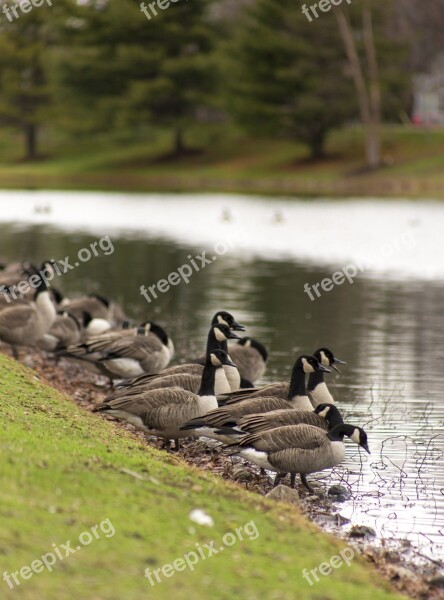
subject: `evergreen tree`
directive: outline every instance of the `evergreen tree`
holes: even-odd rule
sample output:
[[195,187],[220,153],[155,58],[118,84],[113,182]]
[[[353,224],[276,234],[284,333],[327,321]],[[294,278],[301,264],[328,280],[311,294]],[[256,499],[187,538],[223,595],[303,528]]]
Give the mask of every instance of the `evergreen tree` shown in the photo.
[[23,133],[25,144],[25,154],[27,159],[35,159],[38,154],[38,134],[40,127],[51,119],[54,93],[50,75],[50,49],[56,38],[55,29],[66,4],[62,1],[56,6],[44,5],[32,8],[30,12],[24,13],[16,6],[16,16],[9,6],[0,13],[0,123],[20,129]]
[[110,0],[107,4],[86,5],[78,9],[78,26],[71,33],[74,52],[67,52],[64,60],[59,62],[59,73],[68,92],[78,106],[86,107],[95,120],[97,126],[107,127],[128,124],[138,125],[148,123],[170,128],[174,134],[174,148],[177,154],[185,150],[184,133],[196,120],[199,108],[208,102],[214,85],[214,71],[212,57],[213,36],[211,27],[206,21],[206,8],[209,0],[182,0],[172,4],[165,10],[157,9],[157,16],[149,12],[150,19],[141,12],[139,0]]
[[299,3],[290,4],[275,0],[259,0],[247,12],[231,50],[229,106],[232,114],[251,133],[282,136],[308,144],[315,159],[322,156],[327,135],[332,128],[355,116],[355,107],[349,80],[344,76],[345,56],[334,21],[326,15],[311,24],[302,13]]

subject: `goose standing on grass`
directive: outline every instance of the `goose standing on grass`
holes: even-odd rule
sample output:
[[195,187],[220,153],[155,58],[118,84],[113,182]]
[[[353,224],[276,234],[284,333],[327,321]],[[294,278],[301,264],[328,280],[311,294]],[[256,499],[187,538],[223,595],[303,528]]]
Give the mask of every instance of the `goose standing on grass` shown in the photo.
[[[151,386],[152,381],[173,375],[193,375],[202,378],[203,365],[195,363],[187,363],[185,364],[173,366],[156,373],[142,376],[132,381],[124,382],[117,387],[127,389],[144,388],[146,385]],[[218,349],[222,349],[221,346],[226,345],[227,339],[240,339],[226,324],[217,324],[211,326],[208,336],[208,341],[207,345],[210,353]],[[230,385],[230,390],[235,389],[239,384],[240,380],[240,376],[236,366],[232,361],[224,365],[224,370]]]
[[223,427],[236,425],[236,420],[248,415],[280,410],[311,411],[312,406],[306,392],[305,381],[305,375],[316,370],[331,372],[321,364],[314,356],[304,355],[297,358],[293,367],[291,384],[286,400],[279,397],[266,397],[250,398],[243,401],[223,406],[200,418],[189,421],[182,426],[182,431],[194,431],[193,435],[208,437],[226,443],[227,437],[216,431]]
[[362,428],[347,424],[338,424],[328,432],[323,431],[317,427],[309,425],[295,425],[277,428],[248,436],[236,444],[228,447],[235,447],[237,454],[263,469],[275,472],[274,486],[278,485],[283,476],[287,473],[291,473],[291,487],[294,489],[296,474],[300,474],[302,484],[312,494],[316,493],[306,480],[307,475],[340,465],[345,456],[344,436],[347,436],[370,454],[366,432]]
[[[229,350],[230,356],[234,362],[238,365],[238,369],[242,380],[249,383],[250,385],[261,379],[265,373],[268,357],[268,353],[263,344],[250,337],[244,337],[235,345],[230,346]],[[245,387],[244,382],[241,387]]]
[[[22,346],[33,346],[43,335],[49,331],[56,318],[56,309],[52,301],[47,285],[43,279],[40,279],[39,285],[36,289],[33,301],[25,304],[21,303],[11,305],[0,310],[0,340],[11,346],[14,358],[18,359],[18,352],[17,347]],[[36,270],[34,275],[39,274]]]
[[[313,405],[315,407],[319,404],[327,403],[334,404],[335,402],[324,380],[324,372],[316,372],[309,375],[307,387],[308,394]],[[340,373],[340,372],[336,365],[339,364],[346,365],[344,361],[340,360],[327,348],[319,348],[313,355],[325,366],[333,369]]]
[[148,373],[154,373],[166,367],[171,358],[173,346],[171,341],[163,328],[151,322],[136,330],[136,336],[132,330],[123,330],[99,336],[81,344],[70,346],[66,351],[62,351],[57,355],[81,361],[94,367],[102,374],[112,379],[126,379],[139,376]]
[[188,434],[180,430],[180,426],[184,421],[203,415],[217,407],[216,390],[227,386],[226,378],[222,366],[231,362],[228,356],[223,350],[216,350],[209,354],[206,364],[203,369],[200,387],[197,394],[178,388],[171,388],[151,390],[142,394],[138,397],[122,398],[105,403],[95,408],[93,412],[102,412],[126,421],[148,434],[157,436],[165,439],[165,447],[169,448],[170,440],[175,438],[177,451],[179,447],[179,438],[188,436]]

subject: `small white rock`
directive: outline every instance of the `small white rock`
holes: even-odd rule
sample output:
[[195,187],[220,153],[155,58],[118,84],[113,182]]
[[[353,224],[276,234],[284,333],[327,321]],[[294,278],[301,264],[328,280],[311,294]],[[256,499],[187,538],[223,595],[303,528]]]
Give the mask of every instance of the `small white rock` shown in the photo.
[[189,519],[199,525],[210,527],[214,527],[214,521],[211,516],[206,513],[200,509],[193,509],[189,514]]

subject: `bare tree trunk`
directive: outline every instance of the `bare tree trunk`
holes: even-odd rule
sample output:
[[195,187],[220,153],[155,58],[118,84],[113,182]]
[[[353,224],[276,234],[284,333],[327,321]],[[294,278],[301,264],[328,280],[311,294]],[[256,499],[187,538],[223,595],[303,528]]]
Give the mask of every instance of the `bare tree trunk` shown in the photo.
[[174,132],[174,149],[175,155],[179,156],[183,154],[185,151],[185,146],[183,132],[181,128],[177,127]]
[[27,123],[24,128],[25,137],[26,157],[27,160],[34,160],[37,156],[37,128],[35,124]]
[[363,13],[364,41],[370,77],[370,94],[369,94],[363,69],[354,38],[351,24],[342,8],[336,8],[335,12],[340,32],[345,48],[356,88],[361,119],[364,128],[367,164],[372,169],[377,169],[380,165],[380,139],[381,105],[379,75],[373,33],[371,10],[368,3]]

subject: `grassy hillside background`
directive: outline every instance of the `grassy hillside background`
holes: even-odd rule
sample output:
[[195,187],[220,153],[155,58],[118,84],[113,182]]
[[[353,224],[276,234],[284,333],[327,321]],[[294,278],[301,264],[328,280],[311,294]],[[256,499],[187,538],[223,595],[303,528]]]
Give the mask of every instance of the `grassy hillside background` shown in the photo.
[[[302,568],[314,568],[338,552],[345,545],[320,532],[292,507],[273,503],[187,466],[175,457],[143,445],[124,430],[82,410],[55,390],[41,384],[33,372],[0,355],[1,472],[0,479],[0,544],[1,572],[14,572],[70,539],[75,549],[80,534],[106,519],[110,520],[115,530],[114,537],[101,537],[55,565],[52,574],[45,571],[22,583],[18,590],[10,590],[5,581],[0,581],[0,597],[7,600],[18,597],[22,600],[71,600],[76,597],[91,600],[139,600],[144,597],[185,599],[214,597],[220,599],[239,597],[244,599],[309,600],[394,600],[399,597],[360,559],[355,559],[349,568],[343,567],[311,588],[301,575]],[[181,572],[153,588],[144,576],[146,567],[155,569],[212,540],[219,546],[224,534],[253,520],[259,532],[257,540],[247,539],[198,564],[194,572]],[[198,526],[189,519],[190,510],[204,509],[214,520],[214,527]]]
[[308,161],[306,147],[286,141],[248,138],[233,128],[215,125],[194,129],[187,137],[189,152],[179,158],[168,155],[171,147],[171,135],[166,132],[140,129],[139,140],[134,141],[134,133],[70,140],[47,132],[41,143],[45,151],[40,160],[32,162],[23,161],[22,139],[17,135],[3,131],[0,140],[0,188],[98,189],[103,190],[154,191],[212,191],[342,196],[353,195],[370,195],[444,198],[444,130],[436,129],[428,131],[410,127],[387,126],[384,131],[384,155],[385,167],[373,173],[363,171],[363,150],[362,135],[359,129],[351,127],[335,132],[329,140],[326,157],[318,161]]

